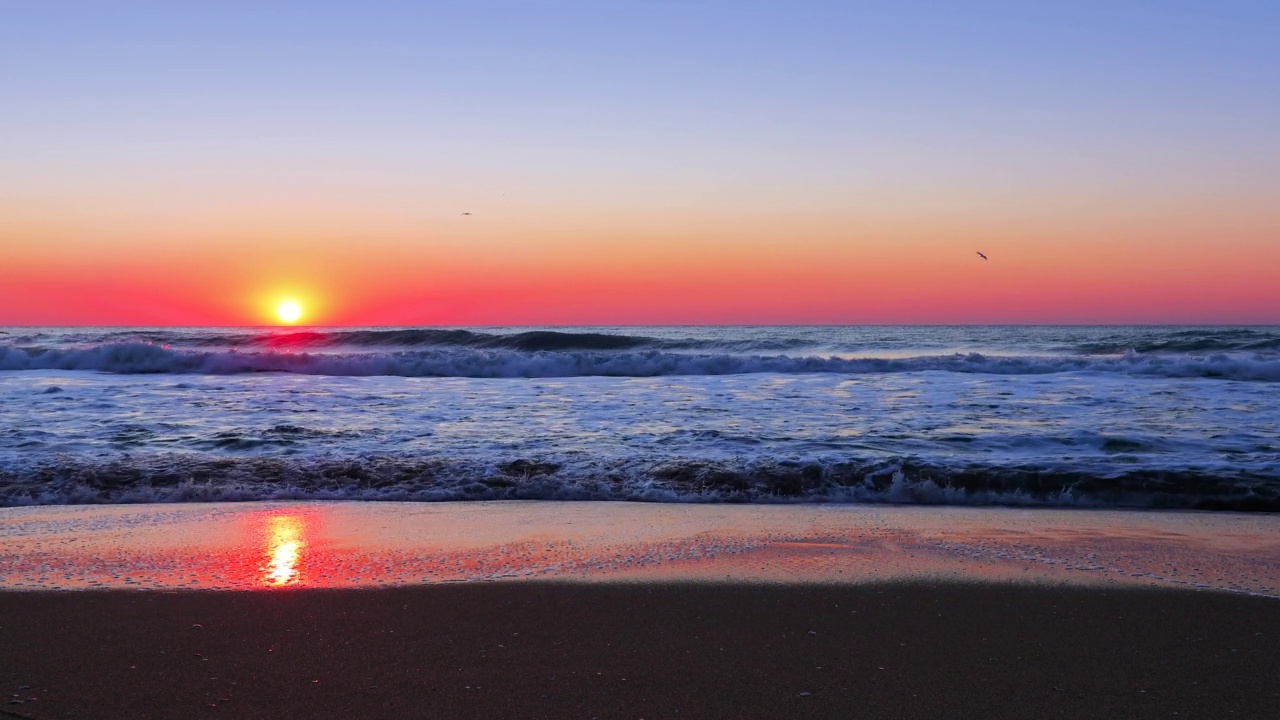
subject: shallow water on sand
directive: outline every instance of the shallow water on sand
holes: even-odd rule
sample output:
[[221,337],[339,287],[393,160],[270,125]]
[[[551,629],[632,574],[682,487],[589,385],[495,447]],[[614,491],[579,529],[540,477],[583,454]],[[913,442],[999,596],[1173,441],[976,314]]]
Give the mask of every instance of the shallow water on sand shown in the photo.
[[0,590],[116,588],[262,590],[289,588],[339,588],[523,579],[602,581],[668,580],[851,583],[900,579],[1012,580],[1042,582],[1144,584],[1204,588],[1280,597],[1280,516],[1256,514],[826,506],[673,505],[621,503],[494,502],[438,504],[309,502],[88,507],[15,508],[0,510]]

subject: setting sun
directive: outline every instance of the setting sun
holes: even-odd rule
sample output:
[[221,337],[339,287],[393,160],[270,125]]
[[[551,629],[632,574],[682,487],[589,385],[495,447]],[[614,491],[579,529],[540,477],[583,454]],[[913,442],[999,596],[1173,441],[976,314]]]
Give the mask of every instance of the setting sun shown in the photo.
[[296,322],[301,318],[302,312],[300,305],[296,302],[292,301],[284,301],[279,304],[276,311],[278,317],[282,322],[291,324]]

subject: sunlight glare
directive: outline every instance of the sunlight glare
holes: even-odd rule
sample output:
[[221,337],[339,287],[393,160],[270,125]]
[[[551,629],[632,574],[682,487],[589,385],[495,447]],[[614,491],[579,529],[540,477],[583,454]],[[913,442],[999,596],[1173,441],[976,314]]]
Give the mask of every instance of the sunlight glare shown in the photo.
[[267,586],[281,586],[296,583],[298,579],[298,564],[303,546],[302,535],[302,524],[299,518],[291,516],[277,516],[270,518],[268,531],[266,552],[267,560],[263,581]]
[[300,305],[294,301],[283,301],[277,307],[277,315],[280,320],[285,323],[291,324],[296,322],[301,318],[302,312]]

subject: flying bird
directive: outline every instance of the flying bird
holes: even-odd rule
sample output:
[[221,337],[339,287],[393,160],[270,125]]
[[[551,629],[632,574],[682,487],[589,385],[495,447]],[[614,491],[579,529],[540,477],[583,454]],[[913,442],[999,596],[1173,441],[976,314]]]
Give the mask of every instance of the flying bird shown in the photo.
[[988,260],[988,257],[983,253],[979,251],[976,254],[984,260]]
[[463,212],[465,213],[460,213],[464,216],[469,216],[473,214],[469,212]]

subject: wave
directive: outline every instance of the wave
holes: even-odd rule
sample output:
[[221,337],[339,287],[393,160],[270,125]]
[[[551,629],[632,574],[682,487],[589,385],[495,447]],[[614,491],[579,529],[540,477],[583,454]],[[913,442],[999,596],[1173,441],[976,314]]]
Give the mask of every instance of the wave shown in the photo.
[[1263,352],[1280,350],[1280,334],[1270,329],[1238,328],[1167,330],[1154,335],[1144,334],[1129,338],[1115,338],[1104,341],[1086,342],[1073,347],[1076,353],[1089,355],[1121,354],[1127,352],[1152,353],[1186,353]]
[[408,329],[310,331],[206,337],[199,340],[202,344],[212,346],[314,347],[375,347],[388,348],[455,347],[496,348],[526,351],[581,350],[619,350],[663,346],[664,342],[650,337],[602,333],[570,333],[554,331],[532,331],[510,334],[488,333],[457,329],[412,328]]
[[463,347],[518,350],[527,352],[580,350],[681,349],[786,349],[806,345],[805,341],[797,339],[728,342],[698,338],[662,339],[647,336],[598,332],[567,332],[547,330],[534,330],[515,333],[495,333],[461,329],[405,328],[397,329],[309,330],[291,331],[252,331],[204,334],[158,331],[124,331],[99,335],[98,340],[110,343],[142,342],[197,347],[293,349],[354,348],[451,348]]
[[654,328],[652,334],[586,328],[529,330],[420,328],[324,329],[289,330],[261,328],[227,329],[71,329],[1,334],[9,346],[84,347],[111,344],[146,343],[186,349],[312,352],[388,351],[432,349],[479,349],[542,352],[600,351],[613,352],[650,350],[740,354],[892,353],[896,355],[952,351],[1016,351],[1079,356],[1112,356],[1132,352],[1146,354],[1277,353],[1280,349],[1280,330],[1273,328],[1044,327],[1013,328],[975,327],[880,327]]
[[498,461],[397,456],[228,458],[203,455],[163,454],[105,461],[68,457],[21,469],[0,469],[0,505],[327,499],[410,501],[495,500],[623,500],[656,502],[863,503],[1218,509],[1238,511],[1280,511],[1280,476],[1225,472],[1217,468],[1169,470],[1145,469],[1058,470],[1032,466],[946,466],[908,458],[828,462],[757,459],[639,458],[598,460],[526,458]]
[[738,339],[684,338],[658,338],[649,336],[600,332],[569,332],[546,330],[536,330],[513,333],[490,333],[466,330],[418,329],[397,330],[341,330],[307,334],[303,337],[296,337],[292,334],[271,337],[270,343],[297,341],[314,343],[318,346],[353,347],[466,347],[488,349],[505,349],[529,352],[586,350],[607,351],[646,349],[665,350],[717,350],[727,352],[776,351],[803,348],[813,345],[811,340],[791,337]]
[[857,358],[674,353],[651,350],[633,352],[573,351],[521,351],[485,348],[326,354],[314,353],[177,350],[147,343],[116,343],[78,349],[27,348],[0,346],[0,370],[84,370],[122,373],[228,374],[278,372],[309,375],[504,378],[599,376],[632,377],[766,373],[796,374],[811,373],[865,374],[932,371],[975,374],[1016,375],[1093,372],[1180,378],[1203,378],[1271,382],[1280,381],[1280,359],[1260,355],[1249,358],[1222,354],[1200,357],[1131,353],[1118,357],[1025,357],[993,356],[974,353],[904,358]]

